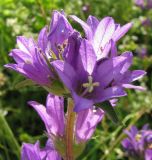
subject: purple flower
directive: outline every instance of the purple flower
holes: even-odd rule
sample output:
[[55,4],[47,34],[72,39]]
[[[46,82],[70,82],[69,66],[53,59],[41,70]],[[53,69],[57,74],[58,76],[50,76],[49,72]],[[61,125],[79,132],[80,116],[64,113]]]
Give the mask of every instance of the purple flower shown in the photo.
[[146,57],[148,53],[147,52],[147,48],[144,46],[142,47],[138,49],[137,48],[137,53],[140,58],[145,58]]
[[50,45],[51,50],[54,52],[58,59],[59,57],[60,59],[61,54],[63,53],[64,49],[66,46],[67,42],[66,42],[68,38],[73,31],[73,28],[72,27],[66,18],[64,12],[60,13],[57,11],[55,11],[54,10],[53,15],[50,27],[50,32],[48,36],[48,40]]
[[[67,59],[64,61],[58,60],[53,62],[53,65],[57,72],[60,78],[68,89],[70,90],[75,103],[74,111],[78,111],[89,108],[95,104],[103,102],[108,100],[126,95],[124,88],[144,89],[141,87],[132,85],[131,83],[145,75],[145,72],[141,70],[130,71],[128,70],[132,63],[132,53],[128,52],[123,53],[121,56],[113,56],[109,58],[99,61],[97,61],[97,57],[94,50],[94,47],[92,46],[90,41],[83,39],[78,39],[78,42],[72,39],[68,43],[69,52],[71,59]],[[75,50],[75,52],[71,52],[71,48],[78,48],[79,45],[79,50]]]
[[27,102],[36,110],[43,121],[45,125],[46,129],[48,133],[54,135],[54,136],[58,136],[62,137],[64,135],[65,129],[65,124],[64,111],[63,98],[50,94],[47,96],[46,107],[41,104],[38,103],[34,101]]
[[144,0],[135,0],[135,4],[142,9],[146,8],[145,7],[145,3]]
[[134,126],[131,127],[130,131],[125,131],[128,137],[126,138],[122,141],[122,145],[125,150],[128,157],[136,158],[140,157],[141,159],[142,160],[151,160],[152,158],[152,132],[149,128],[148,130],[148,125],[146,125],[140,130],[139,130]]
[[135,4],[142,9],[151,9],[152,7],[152,0],[135,0]]
[[21,160],[44,160],[42,159],[48,160],[52,159],[53,160],[61,160],[61,157],[60,156],[54,148],[53,144],[49,141],[51,140],[48,140],[46,145],[45,148],[41,149],[39,145],[39,142],[37,142],[34,144],[23,143],[22,147],[21,156]]
[[80,142],[84,142],[90,139],[92,136],[95,130],[98,123],[102,120],[104,113],[101,109],[94,110],[96,109],[93,108],[89,108],[91,109],[88,109],[78,112],[77,116],[76,125],[76,130],[75,132],[77,141]]
[[152,7],[152,0],[147,0],[147,9],[151,9]]
[[147,149],[145,153],[145,160],[152,160],[152,149]]
[[98,60],[100,60],[102,58],[107,57],[111,47],[111,40],[114,40],[112,41],[117,42],[120,38],[124,36],[127,31],[131,28],[132,24],[133,23],[129,23],[121,27],[120,24],[117,24],[115,23],[113,18],[111,17],[107,17],[103,18],[100,22],[96,17],[90,16],[89,16],[86,23],[77,17],[73,15],[70,16],[70,17],[81,25],[85,32],[86,37],[93,45],[97,59]]
[[17,44],[19,48],[17,49],[13,49],[10,54],[11,58],[12,56],[16,63],[17,64],[9,64],[5,65],[5,67],[10,68],[20,73],[29,79],[40,85],[50,87],[53,80],[56,80],[56,74],[53,70],[49,62],[57,59],[62,58],[62,53],[63,53],[66,46],[66,41],[73,30],[71,26],[68,22],[64,14],[54,10],[52,20],[50,27],[50,31],[48,34],[47,29],[47,27],[44,27],[41,31],[38,37],[38,41],[36,42],[31,38],[26,38],[22,36],[17,37]]
[[84,6],[83,4],[82,10],[84,13],[88,13],[90,10],[90,5],[89,4],[85,4]]
[[146,27],[151,27],[152,25],[152,21],[148,18],[147,18],[142,21],[142,25]]
[[[65,128],[66,126],[64,114],[64,106],[63,108],[64,103],[62,98],[49,94],[47,98],[46,105],[46,107],[36,102],[32,101],[29,102],[30,105],[36,110],[43,121],[46,127],[46,129],[48,133],[48,135],[53,135],[54,140],[58,139],[59,138],[64,139],[65,133]],[[96,128],[96,126],[101,120],[103,118],[104,112],[100,109],[95,110],[94,108],[90,108],[90,109],[85,110],[78,113],[77,116],[75,123],[75,129],[76,143],[84,142],[90,139]]]

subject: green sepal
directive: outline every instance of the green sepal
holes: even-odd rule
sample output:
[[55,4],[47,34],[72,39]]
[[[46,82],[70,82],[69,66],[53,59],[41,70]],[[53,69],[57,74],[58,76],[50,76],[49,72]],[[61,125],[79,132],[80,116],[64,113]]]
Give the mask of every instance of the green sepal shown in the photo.
[[84,143],[75,144],[77,143],[73,144],[73,149],[74,157],[75,159],[79,157],[85,148],[86,144]]
[[55,149],[58,151],[62,158],[65,158],[66,156],[66,147],[65,143],[63,139],[58,137],[59,138],[55,138],[54,145],[55,145]]
[[116,124],[120,124],[120,122],[118,118],[117,114],[114,108],[115,107],[112,107],[109,101],[107,101],[100,103],[96,104],[96,106],[102,108],[100,109],[104,110],[108,117]]
[[53,80],[51,83],[51,85],[47,87],[45,86],[44,88],[49,92],[59,96],[63,96],[68,94],[67,88],[66,90],[65,88],[61,82],[57,80]]
[[16,84],[15,87],[17,89],[22,88],[28,86],[36,85],[33,81],[29,79],[26,79]]

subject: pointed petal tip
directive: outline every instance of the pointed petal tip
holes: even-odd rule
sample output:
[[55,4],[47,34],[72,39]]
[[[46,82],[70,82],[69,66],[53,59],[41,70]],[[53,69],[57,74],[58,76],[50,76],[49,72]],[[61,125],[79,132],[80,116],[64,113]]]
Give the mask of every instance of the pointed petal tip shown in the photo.
[[128,30],[132,27],[134,23],[132,22],[130,22],[124,25]]
[[72,111],[77,112],[79,112],[83,110],[85,110],[91,108],[90,106],[83,106],[83,107],[79,105],[75,105],[74,110]]
[[5,64],[4,67],[7,68],[14,69],[13,65],[14,67],[14,64],[10,64],[12,63],[8,64]]
[[27,104],[32,107],[36,106],[34,105],[39,105],[39,103],[35,101],[31,101],[33,100],[29,101],[28,100]]

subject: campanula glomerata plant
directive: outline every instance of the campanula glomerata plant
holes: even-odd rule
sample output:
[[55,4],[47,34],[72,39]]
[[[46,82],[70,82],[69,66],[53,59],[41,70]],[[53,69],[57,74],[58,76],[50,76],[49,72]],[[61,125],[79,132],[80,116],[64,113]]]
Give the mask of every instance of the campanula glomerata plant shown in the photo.
[[5,65],[6,68],[12,69],[20,73],[27,79],[27,83],[43,87],[48,93],[46,104],[46,106],[34,101],[30,101],[27,103],[34,108],[41,118],[45,125],[46,129],[45,135],[48,139],[44,148],[40,148],[39,140],[34,144],[22,143],[21,159],[25,160],[58,160],[62,159],[69,160],[74,160],[80,155],[85,147],[86,143],[92,136],[98,123],[102,120],[103,116],[107,114],[115,123],[118,123],[117,115],[114,108],[119,97],[126,96],[126,89],[131,89],[144,90],[143,87],[134,85],[133,82],[143,77],[146,72],[142,70],[131,70],[133,56],[131,52],[127,51],[121,54],[118,54],[117,47],[117,41],[125,35],[131,27],[133,23],[129,23],[123,26],[116,23],[112,17],[106,17],[99,21],[96,17],[89,16],[86,23],[74,15],[69,16],[70,19],[75,21],[82,26],[85,32],[85,37],[81,36],[80,32],[75,29],[70,23],[64,12],[53,11],[53,14],[51,23],[49,27],[44,27],[40,32],[37,40],[36,40],[22,36],[17,37],[17,44],[18,48],[14,49],[10,52],[10,56],[14,59],[15,63]]

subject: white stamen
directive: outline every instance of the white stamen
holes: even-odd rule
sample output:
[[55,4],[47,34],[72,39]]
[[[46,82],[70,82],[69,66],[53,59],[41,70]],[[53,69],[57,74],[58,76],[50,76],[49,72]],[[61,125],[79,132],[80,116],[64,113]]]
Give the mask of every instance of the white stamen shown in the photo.
[[88,83],[84,83],[83,86],[84,88],[88,88],[87,89],[90,94],[94,89],[94,87],[97,87],[101,84],[98,82],[94,82],[93,84],[93,77],[89,75],[88,78]]

